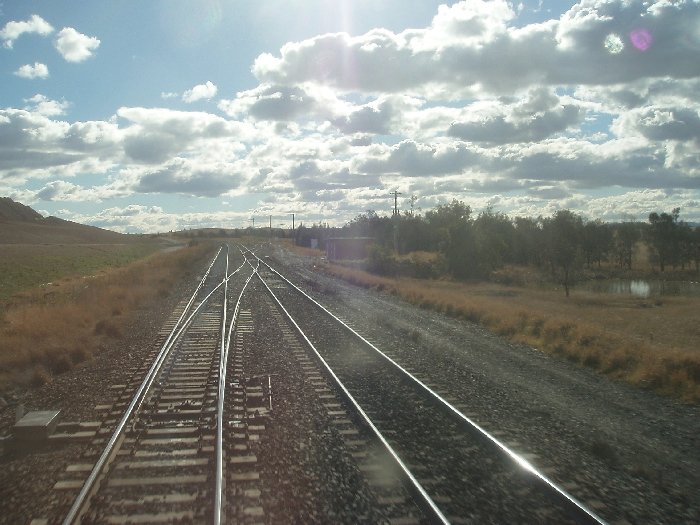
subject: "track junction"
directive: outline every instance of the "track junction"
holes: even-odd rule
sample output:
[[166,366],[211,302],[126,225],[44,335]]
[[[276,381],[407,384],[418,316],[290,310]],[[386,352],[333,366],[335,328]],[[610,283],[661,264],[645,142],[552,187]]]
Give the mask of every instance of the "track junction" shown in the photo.
[[191,296],[182,301],[161,333],[158,347],[133,370],[131,381],[122,388],[81,464],[69,466],[66,477],[56,485],[72,501],[62,523],[330,523],[604,523],[601,518],[464,413],[464,407],[427,384],[351,326],[290,280],[267,256],[258,257],[258,248],[223,245],[209,264]]

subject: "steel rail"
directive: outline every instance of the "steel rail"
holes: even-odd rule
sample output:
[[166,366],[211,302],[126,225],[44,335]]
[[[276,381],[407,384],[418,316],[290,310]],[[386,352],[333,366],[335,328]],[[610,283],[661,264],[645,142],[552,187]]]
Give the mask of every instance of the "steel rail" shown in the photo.
[[[94,466],[63,521],[63,525],[72,525],[85,510],[84,506],[94,488],[98,477],[116,449],[117,442],[121,440],[126,424],[133,413],[137,410],[136,405],[140,406],[145,393],[150,387],[165,358],[183,330],[191,320],[194,315],[220,285],[210,292],[195,309],[185,322],[181,322],[190,308],[201,288],[206,281],[221,251],[220,247],[195,290],[159,352],[157,357],[118,424],[104,449]],[[180,330],[174,335],[179,326]]]
[[[214,525],[220,525],[226,523],[225,516],[225,500],[224,496],[225,488],[225,474],[224,469],[223,446],[224,409],[225,401],[227,366],[232,332],[235,329],[240,309],[240,305],[245,291],[257,269],[254,269],[253,273],[247,278],[237,300],[231,319],[226,338],[222,330],[222,341],[220,357],[217,414],[216,459],[216,485],[214,515]],[[244,262],[239,269],[243,267],[247,262]]]
[[[222,436],[223,418],[223,396],[225,388],[225,371],[226,363],[224,357],[225,351],[224,346],[227,315],[228,283],[228,277],[224,285],[224,293],[223,310],[221,330],[221,337],[219,371],[217,418],[216,422],[217,426],[216,459],[214,516],[214,525],[220,525],[223,520],[223,516],[224,508],[222,503],[224,487],[223,478],[223,455],[222,446],[223,440]],[[226,264],[225,275],[228,275],[229,255],[229,246],[227,243],[226,248]]]
[[373,432],[375,436],[382,444],[398,465],[409,482],[409,487],[419,495],[418,505],[430,516],[431,522],[446,524],[450,523],[429,495],[375,425],[319,352],[314,345],[271,289],[256,269],[258,277],[269,293],[294,327],[309,346],[343,393]]
[[250,251],[253,256],[280,278],[291,286],[334,319],[408,377],[428,393],[436,400],[464,422],[482,438],[493,444],[520,467],[535,477],[547,491],[548,495],[565,504],[567,509],[572,513],[572,517],[578,522],[585,524],[593,523],[601,525],[606,525],[605,521],[585,505],[554,482],[523,457],[515,452],[478,424],[459,410],[394,360],[379,349],[363,336],[304,291],[256,255]]

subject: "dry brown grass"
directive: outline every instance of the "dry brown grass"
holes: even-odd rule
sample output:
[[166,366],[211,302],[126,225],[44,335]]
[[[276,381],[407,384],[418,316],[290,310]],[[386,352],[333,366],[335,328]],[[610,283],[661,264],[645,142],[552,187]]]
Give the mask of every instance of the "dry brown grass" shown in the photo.
[[303,256],[310,257],[321,257],[325,256],[325,252],[322,250],[299,246],[295,245],[293,241],[288,239],[280,240],[279,243],[281,244],[288,250]]
[[430,308],[452,316],[479,323],[496,333],[515,341],[526,343],[550,354],[561,356],[620,380],[692,403],[700,402],[700,352],[697,348],[700,334],[697,318],[700,302],[697,298],[679,297],[653,301],[609,295],[575,292],[568,301],[561,292],[522,287],[511,287],[490,283],[459,283],[448,281],[430,281],[402,278],[396,279],[386,278],[335,265],[324,265],[325,271],[357,285],[387,291],[423,308]]
[[64,280],[52,295],[47,297],[45,289],[37,289],[24,293],[19,302],[15,299],[12,306],[6,305],[0,321],[0,390],[14,385],[31,383],[39,384],[51,381],[52,375],[65,371],[94,355],[109,339],[121,339],[140,308],[146,308],[168,295],[173,284],[187,274],[194,263],[202,258],[211,249],[203,244],[168,253],[159,253],[126,266],[108,271],[96,277]]

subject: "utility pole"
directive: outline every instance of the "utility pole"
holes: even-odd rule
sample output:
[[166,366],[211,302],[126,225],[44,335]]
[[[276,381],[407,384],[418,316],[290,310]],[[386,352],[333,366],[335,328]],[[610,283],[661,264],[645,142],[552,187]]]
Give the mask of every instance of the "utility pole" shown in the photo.
[[398,216],[398,207],[397,203],[398,195],[402,195],[402,193],[401,193],[396,190],[392,192],[389,194],[394,196],[394,209],[393,214],[394,216]]
[[394,196],[393,229],[394,252],[398,254],[398,237],[399,220],[398,203],[397,204],[398,195],[402,194],[396,190],[390,193]]
[[292,213],[292,229],[294,233],[295,227],[295,215],[296,214]]
[[412,195],[410,199],[410,205],[411,209],[410,214],[412,217],[414,214],[414,209],[415,203],[417,200],[418,199],[416,195]]

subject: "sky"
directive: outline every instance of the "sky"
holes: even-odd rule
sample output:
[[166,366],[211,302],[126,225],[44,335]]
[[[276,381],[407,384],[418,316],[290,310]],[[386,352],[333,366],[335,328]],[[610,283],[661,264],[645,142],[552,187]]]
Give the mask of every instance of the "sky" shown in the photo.
[[390,215],[394,202],[390,192],[399,191],[398,207],[423,212],[458,198],[478,213],[488,208],[514,216],[549,216],[562,207],[604,221],[645,220],[650,212],[681,208],[681,219],[700,223],[700,0],[583,0],[579,3],[549,0],[436,2],[429,0],[148,0],[18,0],[0,2],[0,192],[42,213],[123,232],[154,232],[204,227],[276,226],[291,227],[291,214],[300,223],[339,225],[368,210]]

